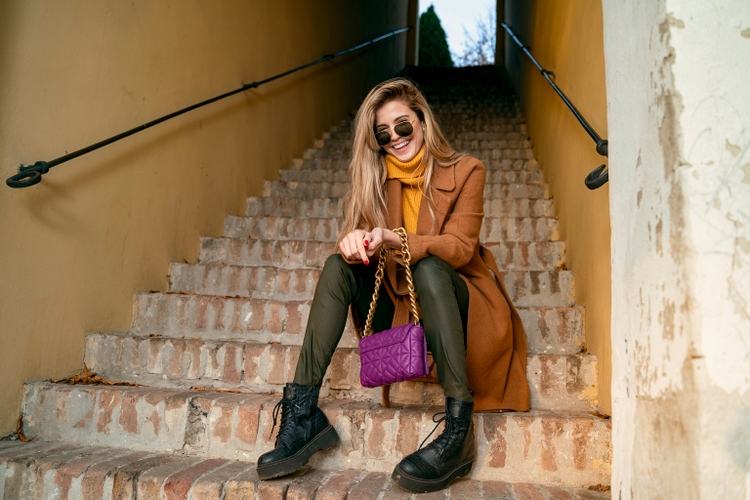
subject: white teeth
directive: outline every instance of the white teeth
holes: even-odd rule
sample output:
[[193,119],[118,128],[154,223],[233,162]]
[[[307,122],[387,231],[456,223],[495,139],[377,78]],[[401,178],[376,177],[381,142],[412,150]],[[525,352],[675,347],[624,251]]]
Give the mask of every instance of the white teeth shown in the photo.
[[405,141],[405,142],[397,144],[394,144],[393,147],[395,149],[402,149],[408,145],[411,141]]

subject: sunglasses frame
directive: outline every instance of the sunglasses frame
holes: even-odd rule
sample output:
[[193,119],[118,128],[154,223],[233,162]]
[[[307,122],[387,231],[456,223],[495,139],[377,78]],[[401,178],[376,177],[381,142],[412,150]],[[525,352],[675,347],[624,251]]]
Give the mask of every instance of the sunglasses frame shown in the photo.
[[[396,133],[399,137],[407,137],[414,133],[414,129],[413,122],[419,118],[417,115],[413,120],[406,120],[398,123],[392,128]],[[377,144],[381,147],[384,147],[391,143],[391,127],[387,127],[389,128],[374,133]],[[403,133],[397,129],[404,124],[408,124],[410,129],[407,133]],[[379,136],[384,137],[383,133],[388,135],[388,140],[383,143],[379,140]]]

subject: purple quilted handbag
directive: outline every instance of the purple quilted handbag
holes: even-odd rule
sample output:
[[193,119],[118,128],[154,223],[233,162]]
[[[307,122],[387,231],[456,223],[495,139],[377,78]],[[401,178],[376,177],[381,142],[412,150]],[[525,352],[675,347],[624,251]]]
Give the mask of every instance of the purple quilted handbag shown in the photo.
[[362,339],[359,344],[361,366],[360,377],[361,385],[365,387],[376,387],[427,376],[430,372],[427,360],[427,346],[423,328],[419,324],[419,319],[411,271],[409,267],[410,255],[407,242],[406,231],[402,228],[398,228],[393,231],[400,236],[402,244],[401,254],[404,261],[412,311],[416,322],[396,327],[373,335],[372,322],[378,297],[379,288],[383,277],[387,251],[385,245],[381,246],[380,257],[375,282],[375,288]]

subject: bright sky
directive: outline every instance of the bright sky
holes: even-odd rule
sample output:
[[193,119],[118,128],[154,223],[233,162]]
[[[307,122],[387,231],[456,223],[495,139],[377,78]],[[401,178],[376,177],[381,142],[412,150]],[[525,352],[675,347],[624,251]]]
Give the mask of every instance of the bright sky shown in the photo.
[[448,44],[455,61],[455,55],[462,54],[464,49],[464,27],[474,36],[477,20],[481,17],[486,18],[489,9],[496,10],[496,0],[420,0],[419,4],[420,14],[427,10],[430,5],[434,5],[434,9],[441,22],[442,27],[446,31]]

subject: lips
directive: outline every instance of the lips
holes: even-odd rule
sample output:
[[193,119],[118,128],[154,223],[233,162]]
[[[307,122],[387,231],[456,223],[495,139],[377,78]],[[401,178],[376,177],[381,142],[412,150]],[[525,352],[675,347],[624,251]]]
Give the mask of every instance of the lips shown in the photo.
[[392,148],[398,151],[402,150],[408,146],[411,142],[411,140],[407,140],[402,142],[393,144]]

